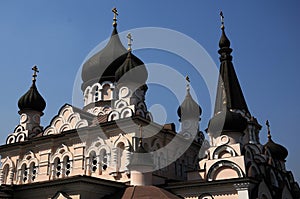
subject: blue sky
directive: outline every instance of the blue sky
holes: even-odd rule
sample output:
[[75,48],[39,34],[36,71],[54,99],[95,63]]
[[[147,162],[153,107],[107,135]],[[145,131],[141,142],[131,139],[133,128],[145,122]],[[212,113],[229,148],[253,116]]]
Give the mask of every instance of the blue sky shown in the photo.
[[[147,1],[134,0],[128,1],[101,1],[91,0],[86,2],[66,0],[62,1],[27,0],[25,1],[0,1],[0,66],[2,71],[0,79],[2,94],[0,101],[1,118],[0,125],[0,142],[4,143],[8,134],[12,132],[19,121],[17,102],[20,96],[26,92],[31,84],[32,66],[36,64],[41,68],[37,83],[39,91],[47,101],[47,106],[42,121],[43,126],[47,126],[62,105],[66,103],[72,103],[72,92],[75,76],[87,54],[97,45],[111,34],[112,15],[111,10],[115,5],[119,11],[118,31],[125,31],[133,28],[148,27],[160,27],[172,29],[183,33],[194,39],[203,46],[218,66],[219,62],[217,53],[220,34],[220,23],[219,10],[223,10],[225,17],[226,32],[231,41],[233,52],[233,62],[250,111],[263,126],[260,135],[262,144],[266,142],[266,136],[265,120],[270,120],[273,140],[285,146],[290,151],[287,160],[287,169],[292,170],[296,178],[300,182],[300,162],[298,154],[300,150],[298,128],[300,120],[299,67],[298,54],[300,44],[299,13],[300,2],[296,0],[287,2],[283,1],[235,1],[231,0],[214,3],[210,1],[191,0],[187,1],[172,0],[161,1],[157,0]],[[146,63],[156,62],[172,66],[181,73],[193,73],[192,71],[185,71],[184,65],[190,65],[186,61],[165,52],[147,50],[133,52]],[[154,86],[148,92],[147,101],[148,105],[160,102],[166,109],[168,117],[167,122],[178,122],[176,112],[179,102],[163,96],[172,96],[170,92]],[[191,74],[191,82],[203,111],[200,129],[204,130],[211,115],[211,104],[208,97],[208,92],[202,79]],[[154,95],[158,92],[166,92],[162,95]]]

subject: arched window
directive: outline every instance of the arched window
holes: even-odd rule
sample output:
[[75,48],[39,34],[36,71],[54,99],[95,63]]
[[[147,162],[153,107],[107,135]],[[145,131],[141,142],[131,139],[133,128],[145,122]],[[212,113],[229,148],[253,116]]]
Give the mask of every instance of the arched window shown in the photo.
[[108,159],[106,150],[105,149],[101,149],[100,152],[100,162],[103,170],[106,170],[107,168]]
[[89,155],[90,167],[90,171],[92,172],[96,172],[99,162],[98,164],[98,159],[96,155],[95,151],[91,151]]
[[37,174],[37,167],[34,162],[32,162],[29,167],[29,177],[31,182],[35,181]]
[[7,184],[8,182],[9,170],[9,166],[10,165],[6,164],[3,169],[2,172],[2,184]]
[[60,178],[62,174],[62,164],[59,158],[56,158],[54,161],[54,176],[52,177],[56,178]]
[[71,162],[69,157],[67,155],[65,158],[64,156],[63,164],[64,176],[69,176],[71,172]]
[[28,169],[26,164],[24,163],[21,168],[21,175],[22,183],[26,183],[28,179],[28,170],[30,169]]

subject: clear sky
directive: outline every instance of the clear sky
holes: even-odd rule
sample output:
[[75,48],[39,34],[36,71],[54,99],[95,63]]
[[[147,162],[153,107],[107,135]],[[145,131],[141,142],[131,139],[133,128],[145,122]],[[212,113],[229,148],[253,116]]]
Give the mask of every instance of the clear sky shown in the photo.
[[[52,118],[56,115],[60,107],[66,103],[72,103],[72,93],[75,77],[84,59],[91,50],[111,34],[112,15],[111,10],[115,5],[119,11],[118,32],[134,28],[147,27],[160,27],[167,28],[181,32],[195,40],[204,47],[218,67],[219,63],[217,51],[220,34],[220,21],[219,10],[223,10],[225,17],[226,32],[232,44],[234,65],[250,111],[258,120],[263,127],[260,133],[261,142],[265,144],[267,135],[265,125],[265,120],[270,120],[273,140],[285,146],[290,151],[287,160],[287,168],[293,171],[296,179],[300,182],[299,135],[300,109],[299,105],[300,97],[299,89],[300,83],[299,55],[300,37],[299,21],[300,17],[300,2],[296,0],[290,1],[261,1],[257,0],[247,1],[206,1],[192,0],[188,1],[170,0],[163,1],[159,0],[145,1],[138,0],[124,1],[104,1],[92,0],[86,1],[60,0],[44,1],[46,0],[6,1],[2,0],[0,4],[0,63],[1,71],[0,84],[2,92],[0,100],[1,119],[0,124],[0,142],[4,145],[7,135],[13,131],[19,120],[17,101],[30,87],[32,74],[31,67],[36,64],[40,69],[37,85],[40,92],[47,101],[47,106],[42,121],[43,126],[47,126]],[[176,57],[172,57],[168,52],[155,52],[145,50],[133,52],[146,63],[159,63],[171,66],[184,75],[191,72],[185,70],[184,65],[190,65],[186,61]],[[201,130],[205,129],[211,114],[211,103],[203,80],[194,75],[190,74],[193,87],[203,111],[201,123]],[[167,122],[174,122],[178,125],[176,112],[179,102],[175,100],[167,98],[168,94],[155,95],[161,88],[153,86],[148,92],[147,101],[148,105],[160,103],[166,108]]]

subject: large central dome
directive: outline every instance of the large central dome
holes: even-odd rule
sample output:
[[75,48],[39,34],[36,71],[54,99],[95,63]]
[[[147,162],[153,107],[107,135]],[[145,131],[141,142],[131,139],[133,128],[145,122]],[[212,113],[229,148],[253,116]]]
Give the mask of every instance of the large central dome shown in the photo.
[[107,80],[114,81],[115,75],[116,70],[123,64],[126,59],[127,55],[127,51],[121,42],[115,25],[109,41],[105,47],[90,58],[84,63],[82,70],[82,74],[81,74],[83,82],[82,86],[82,90],[85,90],[86,87],[93,84],[97,82],[102,82]]

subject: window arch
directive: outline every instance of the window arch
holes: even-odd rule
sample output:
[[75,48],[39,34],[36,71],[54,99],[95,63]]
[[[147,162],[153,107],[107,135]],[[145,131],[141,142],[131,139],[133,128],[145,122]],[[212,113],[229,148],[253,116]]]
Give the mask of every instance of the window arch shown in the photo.
[[8,184],[9,169],[9,165],[7,164],[3,167],[2,171],[1,175],[2,175],[1,183],[4,184]]
[[108,162],[108,157],[107,152],[104,148],[100,150],[100,163],[102,167],[103,170],[106,170]]
[[65,156],[62,158],[56,157],[53,164],[53,170],[52,175],[54,179],[59,178],[61,178],[69,176],[71,172],[72,164],[71,160],[69,156]]
[[24,163],[21,167],[21,183],[26,183],[28,179],[28,170],[30,169],[28,169],[26,164]]
[[30,151],[26,153],[22,159],[18,164],[17,169],[17,183],[20,184],[30,183],[35,181],[38,174],[38,160],[35,155],[32,151]]
[[53,177],[54,179],[57,178],[61,177],[62,171],[61,173],[62,168],[62,164],[60,159],[58,156],[56,159],[55,157],[54,164],[53,173]]
[[91,151],[89,154],[89,167],[90,173],[96,172],[97,168],[98,170],[99,163],[98,158],[95,151]]
[[91,145],[92,146],[88,147],[85,153],[86,155],[86,163],[85,165],[86,171],[88,174],[89,175],[93,175],[93,173],[96,173],[100,175],[102,174],[102,172],[106,170],[109,165],[110,167],[110,160],[111,150],[110,148],[105,142],[102,138],[98,137]]
[[35,162],[32,162],[29,167],[29,170],[30,174],[29,172],[30,181],[33,181],[31,182],[35,181],[35,180],[37,176],[37,164],[36,166]]
[[27,164],[28,163],[23,163],[21,167],[21,169],[19,169],[19,183],[21,184],[33,182],[36,180],[37,174],[37,167],[35,162],[33,160],[31,163]]
[[237,154],[233,148],[227,145],[222,145],[218,147],[217,147],[213,153],[213,159],[217,159],[227,157],[233,157],[237,155],[235,154]]
[[[212,165],[209,170],[207,176],[207,180],[210,181],[217,180],[219,175],[221,174],[219,173],[223,171],[221,170],[227,170],[228,173],[228,171],[235,172],[231,174],[234,175],[238,178],[240,178],[244,177],[244,174],[240,167],[236,164],[232,162],[222,160],[224,161],[219,161]],[[221,178],[218,179],[223,179],[224,176],[221,175]]]
[[69,149],[66,145],[62,144],[61,147],[58,148],[51,158],[51,162],[50,160],[51,166],[51,178],[53,179],[66,177],[70,176],[72,170],[73,156]]
[[63,166],[64,176],[69,176],[71,172],[71,161],[69,157],[70,156],[65,156],[63,160]]

